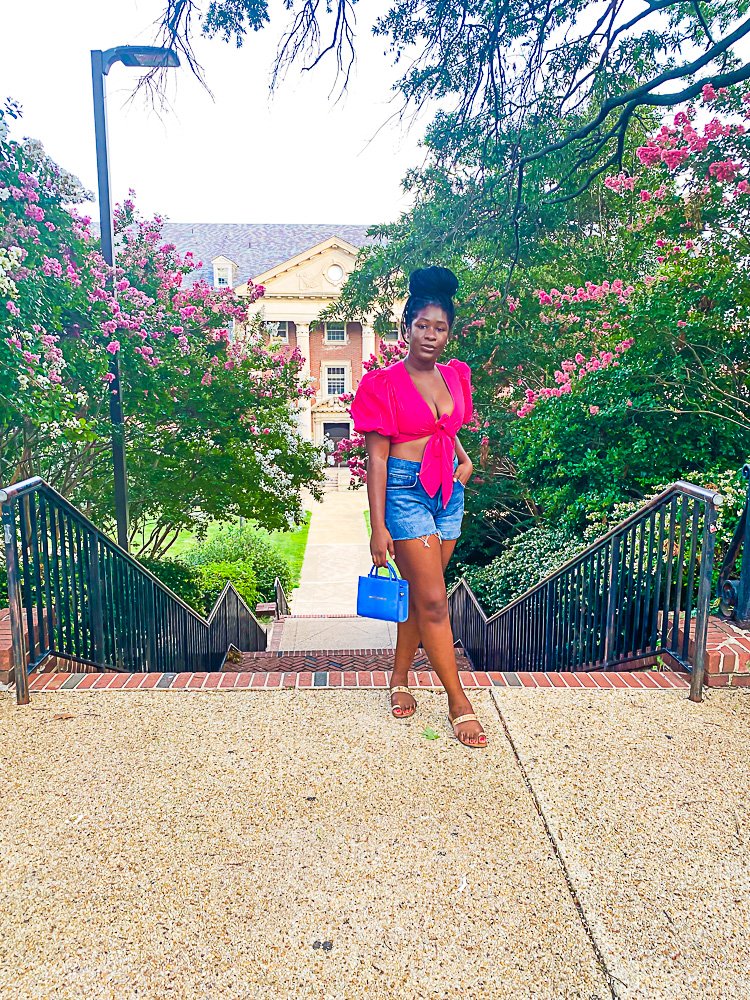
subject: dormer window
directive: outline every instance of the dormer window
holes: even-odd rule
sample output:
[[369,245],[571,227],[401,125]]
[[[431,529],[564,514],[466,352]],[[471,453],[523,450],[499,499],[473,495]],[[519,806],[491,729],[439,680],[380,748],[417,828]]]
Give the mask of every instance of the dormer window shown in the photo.
[[215,288],[220,289],[232,288],[236,286],[238,266],[230,259],[224,256],[219,256],[212,259],[213,271],[213,283]]

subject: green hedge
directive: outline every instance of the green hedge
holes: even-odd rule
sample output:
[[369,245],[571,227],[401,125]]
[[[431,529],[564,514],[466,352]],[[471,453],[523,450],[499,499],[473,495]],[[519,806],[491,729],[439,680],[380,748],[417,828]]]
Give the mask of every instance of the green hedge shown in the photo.
[[227,582],[230,582],[251,610],[254,611],[257,601],[257,581],[255,573],[250,563],[246,561],[227,563],[210,563],[197,567],[201,586],[201,597],[204,614],[209,614]]
[[138,561],[155,576],[194,609],[205,616],[211,611],[226,582],[230,582],[253,611],[258,600],[257,580],[252,565],[247,561],[216,562],[199,565],[190,565],[177,560],[164,558],[159,560],[151,559],[142,559]]
[[537,526],[512,539],[506,541],[502,552],[485,566],[458,566],[487,614],[492,614],[545,578],[584,547],[584,542],[561,529]]
[[202,592],[200,575],[196,568],[175,559],[165,558],[160,559],[142,558],[137,561],[195,610],[200,610],[202,603]]
[[275,598],[274,581],[277,576],[288,593],[292,580],[291,568],[287,559],[279,552],[268,538],[248,525],[236,526],[225,526],[211,539],[198,544],[183,554],[182,559],[192,566],[203,566],[211,564],[248,563],[255,574],[257,589],[257,600],[262,601],[271,601]]

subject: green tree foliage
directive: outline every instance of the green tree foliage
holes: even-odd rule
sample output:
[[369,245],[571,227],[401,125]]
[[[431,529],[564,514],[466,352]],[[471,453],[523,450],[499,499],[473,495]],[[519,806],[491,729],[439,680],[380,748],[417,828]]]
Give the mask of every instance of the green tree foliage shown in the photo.
[[[709,485],[735,471],[750,450],[750,360],[747,333],[750,286],[747,275],[750,147],[745,122],[749,104],[739,88],[721,91],[708,85],[696,105],[687,107],[624,150],[629,169],[602,177],[553,224],[527,244],[509,290],[488,241],[446,247],[434,259],[454,267],[462,275],[461,306],[449,349],[471,365],[479,424],[461,435],[477,466],[467,491],[467,518],[457,557],[465,562],[484,562],[505,549],[504,540],[541,523],[561,527],[567,536],[579,537],[593,517],[604,521],[617,504],[639,502],[663,484],[685,477]],[[365,249],[347,292],[347,308],[379,307],[378,272],[403,280],[398,258],[408,246],[428,245],[442,218],[452,212],[448,186],[419,192],[416,209],[401,221],[394,241]],[[351,463],[362,471],[360,447],[355,439]],[[425,263],[417,255],[408,266]]]
[[[697,97],[705,83],[728,87],[750,77],[745,41],[750,31],[747,0],[716,0],[698,3],[664,0],[639,6],[620,0],[596,7],[584,0],[437,0],[395,0],[369,25],[401,72],[395,85],[403,113],[418,111],[429,103],[441,107],[432,126],[449,138],[450,157],[480,175],[487,165],[504,164],[495,181],[494,201],[519,227],[528,211],[526,178],[545,162],[548,202],[570,198],[608,170],[621,167],[629,129],[649,110],[676,106]],[[357,0],[287,0],[288,23],[277,53],[275,83],[294,64],[309,71],[329,55],[335,62],[341,86],[346,89],[356,53]],[[179,48],[200,76],[191,46],[196,30],[241,45],[248,30],[258,31],[271,20],[267,0],[213,0],[197,19],[194,3],[168,0],[160,28],[160,43]],[[572,152],[568,163],[557,156],[563,149]]]
[[[161,239],[161,219],[141,219],[130,199],[117,211],[117,266],[111,274],[89,229],[89,223],[66,204],[73,184],[36,146],[13,141],[0,135],[0,483],[10,483],[38,474],[88,513],[102,527],[111,526],[112,496],[109,409],[111,355],[119,357],[126,423],[132,540],[142,539],[141,554],[162,555],[182,529],[201,529],[209,518],[252,517],[267,528],[284,528],[301,521],[300,487],[316,481],[322,472],[322,454],[296,430],[295,407],[308,388],[301,379],[302,361],[300,353],[268,348],[259,335],[231,336],[234,325],[247,319],[247,299],[187,279],[197,262]],[[15,110],[8,105],[1,116],[5,122]],[[251,299],[263,293],[261,288],[250,288]]]

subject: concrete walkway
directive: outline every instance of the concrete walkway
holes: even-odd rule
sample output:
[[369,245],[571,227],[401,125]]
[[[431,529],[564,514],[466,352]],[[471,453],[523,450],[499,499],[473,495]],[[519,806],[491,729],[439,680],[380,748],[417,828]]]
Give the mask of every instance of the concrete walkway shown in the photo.
[[[419,690],[417,715],[404,722],[389,717],[386,691],[107,691],[38,693],[31,708],[17,709],[8,695],[0,699],[0,728],[19,765],[8,770],[0,809],[0,997],[16,1000],[227,998],[434,1000],[471,996],[515,1000],[746,1000],[750,993],[750,819],[746,763],[750,756],[750,694],[714,692],[696,706],[679,690],[546,690],[518,688],[475,691],[471,697],[491,741],[487,751],[467,751],[449,736],[442,693]],[[423,737],[429,724],[438,738]]]
[[[292,618],[285,622],[279,650],[395,648],[396,628],[394,624],[356,617],[356,598],[358,577],[369,572],[372,564],[364,512],[368,506],[365,489],[355,491],[347,489],[349,474],[344,470],[329,470],[329,486],[321,503],[311,500],[305,504],[311,511],[310,529],[298,588],[291,595]],[[324,621],[296,616],[337,616]]]

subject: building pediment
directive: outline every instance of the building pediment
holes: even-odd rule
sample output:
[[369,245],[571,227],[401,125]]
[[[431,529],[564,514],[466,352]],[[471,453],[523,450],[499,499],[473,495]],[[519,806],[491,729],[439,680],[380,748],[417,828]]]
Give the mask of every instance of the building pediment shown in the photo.
[[[335,299],[354,268],[357,254],[357,248],[341,238],[333,236],[302,253],[252,278],[253,283],[265,286],[265,300],[276,298],[296,298]],[[248,285],[241,285],[235,290],[240,294],[246,293]]]
[[316,413],[326,413],[337,414],[349,412],[349,404],[345,403],[336,397],[332,396],[319,399],[314,402],[311,407],[312,411]]

